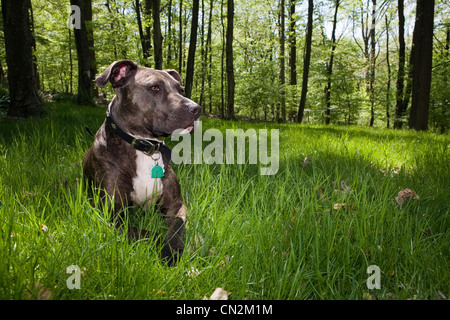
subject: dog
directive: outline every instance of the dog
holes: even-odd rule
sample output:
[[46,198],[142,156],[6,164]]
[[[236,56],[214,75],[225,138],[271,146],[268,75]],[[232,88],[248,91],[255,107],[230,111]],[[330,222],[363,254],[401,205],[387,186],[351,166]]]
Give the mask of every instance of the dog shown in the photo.
[[[110,82],[116,94],[109,104],[105,121],[96,133],[93,145],[88,149],[82,161],[83,173],[90,184],[101,189],[101,196],[113,206],[113,212],[117,227],[122,231],[123,226],[121,209],[134,205],[149,207],[157,206],[164,215],[168,228],[168,232],[162,244],[161,257],[171,265],[181,257],[184,247],[184,238],[186,218],[186,209],[181,195],[180,184],[170,165],[171,159],[171,150],[159,138],[168,136],[178,129],[183,129],[181,133],[193,133],[194,123],[200,116],[200,106],[185,96],[180,75],[174,70],[158,70],[140,66],[129,60],[120,60],[111,64],[94,82],[102,89]],[[134,240],[148,237],[148,231],[129,226],[127,235]]]

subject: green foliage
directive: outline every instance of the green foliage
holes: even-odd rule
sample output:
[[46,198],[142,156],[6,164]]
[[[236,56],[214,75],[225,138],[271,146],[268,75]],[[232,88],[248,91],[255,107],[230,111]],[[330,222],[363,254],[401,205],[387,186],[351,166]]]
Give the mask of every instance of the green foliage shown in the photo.
[[[274,121],[280,104],[282,92],[286,92],[287,116],[292,120],[297,111],[300,97],[304,39],[306,26],[306,3],[298,3],[296,7],[297,87],[286,84],[283,89],[280,83],[279,3],[260,0],[235,1],[234,63],[236,83],[235,102],[237,116]],[[337,42],[332,79],[331,102],[331,123],[367,125],[369,121],[370,103],[366,88],[365,77],[368,67],[361,35],[361,9],[364,19],[370,8],[357,2],[341,2],[338,14]],[[77,93],[77,60],[73,32],[69,33],[66,23],[69,16],[69,3],[64,0],[45,2],[32,0],[35,32],[37,47],[36,54],[42,90],[53,94],[58,92]],[[147,61],[143,59],[141,43],[138,30],[134,0],[111,0],[106,2],[92,1],[93,19],[88,28],[92,28],[94,35],[95,63],[98,74],[113,61],[120,59],[131,59],[142,65],[153,65],[153,51]],[[204,111],[220,114],[226,99],[226,87],[225,66],[222,70],[224,31],[226,27],[226,6],[222,7],[222,2],[214,0],[211,22],[209,18],[210,1],[204,1],[204,8],[200,9],[198,40],[195,60],[193,98],[198,101],[203,90]],[[386,104],[390,110],[392,124],[395,104],[395,85],[398,61],[397,26],[396,3],[387,1],[378,9],[376,26],[377,56],[375,72],[375,126],[386,127]],[[324,89],[327,80],[325,72],[330,53],[330,33],[333,10],[329,10],[330,2],[315,1],[312,52],[308,93],[304,121],[312,123],[323,123],[325,106]],[[430,125],[433,130],[444,130],[449,124],[448,107],[448,54],[445,50],[448,21],[448,7],[444,1],[436,1],[435,20],[436,25],[430,113]],[[169,0],[162,0],[160,16],[163,38],[163,68],[177,69],[184,78],[188,48],[192,5],[191,1],[183,1],[181,16],[183,31],[181,40],[179,31],[180,11],[180,1],[171,1],[171,30],[169,35]],[[406,1],[407,26],[414,23],[414,2]],[[391,77],[390,93],[386,92],[388,75],[385,56],[388,49],[390,53]],[[205,58],[207,31],[210,23],[212,32],[211,50]],[[152,18],[141,11],[143,28],[152,28]],[[385,44],[386,35],[385,14],[389,16],[389,49]],[[412,35],[411,27],[406,31],[407,53],[408,57]],[[288,80],[289,41],[286,41],[286,75]],[[101,90],[110,99],[113,93],[111,87]],[[4,47],[0,46],[0,58],[4,67]],[[286,40],[291,35],[286,22]],[[289,17],[288,2],[284,13]],[[182,63],[181,70],[178,63],[181,53]],[[145,7],[145,1],[140,0],[141,6]],[[204,71],[206,81],[202,81]]]

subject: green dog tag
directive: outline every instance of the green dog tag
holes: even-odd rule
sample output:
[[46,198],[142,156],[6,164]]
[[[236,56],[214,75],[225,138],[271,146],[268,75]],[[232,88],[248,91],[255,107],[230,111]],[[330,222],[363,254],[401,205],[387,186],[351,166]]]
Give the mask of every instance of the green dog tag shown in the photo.
[[164,172],[162,167],[157,164],[152,168],[151,173],[151,178],[160,178],[164,177]]

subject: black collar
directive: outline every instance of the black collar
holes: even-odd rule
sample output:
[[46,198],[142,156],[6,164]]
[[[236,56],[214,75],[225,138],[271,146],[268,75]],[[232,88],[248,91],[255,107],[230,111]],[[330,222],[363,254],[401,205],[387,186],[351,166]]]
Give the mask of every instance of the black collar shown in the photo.
[[127,133],[120,128],[114,121],[111,115],[107,113],[106,120],[106,124],[110,126],[118,136],[128,143],[129,143],[131,147],[135,149],[143,152],[148,155],[151,155],[158,151],[162,153],[162,154],[167,160],[170,164],[172,155],[172,150],[167,146],[160,141],[156,140],[147,139],[143,139],[137,138]]

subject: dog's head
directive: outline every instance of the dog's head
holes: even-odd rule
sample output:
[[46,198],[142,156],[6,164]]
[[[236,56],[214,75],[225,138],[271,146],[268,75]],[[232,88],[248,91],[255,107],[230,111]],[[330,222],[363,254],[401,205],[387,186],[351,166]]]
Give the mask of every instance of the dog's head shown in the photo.
[[188,132],[192,132],[194,123],[198,118],[200,114],[200,106],[191,100],[185,97],[180,75],[174,70],[157,70],[140,66],[129,60],[121,60],[113,63],[95,80],[98,86],[102,88],[110,82],[116,93],[120,108],[126,108],[127,113],[130,117],[140,123],[155,136],[167,136],[171,134],[177,129],[184,129]]

